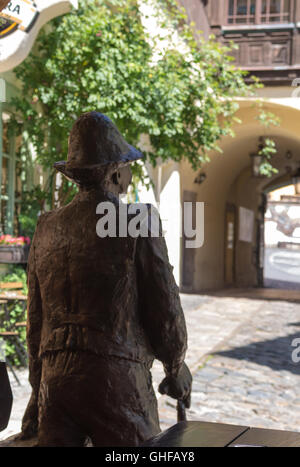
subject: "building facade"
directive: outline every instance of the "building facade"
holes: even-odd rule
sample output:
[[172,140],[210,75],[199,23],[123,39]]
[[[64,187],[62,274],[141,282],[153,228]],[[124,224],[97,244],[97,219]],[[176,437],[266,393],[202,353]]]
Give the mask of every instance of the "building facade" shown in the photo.
[[[250,287],[263,285],[264,267],[264,215],[267,194],[274,189],[291,183],[292,175],[300,167],[300,134],[299,130],[300,112],[299,92],[296,86],[300,83],[300,0],[181,0],[182,5],[186,8],[189,18],[196,23],[196,27],[204,32],[205,37],[212,33],[224,44],[234,41],[239,47],[234,53],[237,65],[260,78],[265,87],[256,93],[262,100],[263,109],[276,115],[281,121],[280,126],[264,129],[257,119],[258,112],[252,99],[240,100],[240,108],[237,115],[243,123],[234,125],[235,138],[227,137],[221,141],[222,155],[213,152],[209,154],[211,161],[196,174],[186,162],[175,164],[171,163],[162,165],[154,171],[150,170],[156,185],[155,199],[160,202],[163,220],[166,226],[166,238],[177,281],[184,292],[199,292],[227,287]],[[181,207],[185,201],[204,203],[204,245],[200,248],[187,250],[181,234]],[[261,137],[270,137],[276,142],[277,152],[271,163],[279,172],[270,178],[256,176],[255,164]],[[170,193],[173,200],[180,200],[170,213]]]
[[[300,52],[300,3],[296,0],[263,0],[259,1],[249,0],[242,1],[228,0],[221,2],[212,0],[207,8],[212,31],[222,42],[229,43],[232,39],[239,47],[235,54],[236,63],[243,69],[247,70],[259,77],[262,82],[267,85],[289,84],[299,74]],[[220,8],[215,8],[218,3]]]

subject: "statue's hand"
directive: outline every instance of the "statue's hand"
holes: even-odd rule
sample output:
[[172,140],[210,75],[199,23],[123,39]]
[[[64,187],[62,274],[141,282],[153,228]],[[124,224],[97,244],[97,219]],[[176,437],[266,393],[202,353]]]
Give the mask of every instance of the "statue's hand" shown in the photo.
[[189,369],[185,363],[183,364],[177,376],[177,377],[168,376],[163,380],[159,386],[159,392],[162,394],[166,394],[171,397],[175,399],[184,401],[186,407],[189,408],[190,406],[191,400],[192,380],[192,376]]

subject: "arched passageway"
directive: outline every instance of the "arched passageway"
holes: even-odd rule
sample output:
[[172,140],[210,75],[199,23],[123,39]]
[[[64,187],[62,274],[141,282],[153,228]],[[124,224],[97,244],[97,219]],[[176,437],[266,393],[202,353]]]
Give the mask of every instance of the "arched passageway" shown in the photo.
[[[215,153],[211,154],[211,162],[201,169],[207,177],[202,184],[195,184],[196,175],[186,162],[180,166],[182,202],[186,193],[196,193],[196,200],[205,203],[205,241],[203,247],[185,256],[183,249],[181,271],[193,270],[193,279],[188,287],[183,287],[184,290],[198,292],[225,287],[254,287],[263,285],[264,253],[264,217],[266,206],[266,192],[274,185],[291,183],[292,174],[300,167],[300,110],[284,105],[268,103],[265,109],[275,113],[281,120],[281,125],[265,131],[257,120],[257,110],[253,106],[253,102],[242,102],[238,115],[243,123],[235,128],[236,138],[224,138],[221,143],[223,154]],[[260,136],[269,136],[276,142],[277,154],[273,157],[272,164],[279,171],[270,178],[253,176],[253,160],[249,155],[257,151]],[[185,261],[189,262],[188,269]]]

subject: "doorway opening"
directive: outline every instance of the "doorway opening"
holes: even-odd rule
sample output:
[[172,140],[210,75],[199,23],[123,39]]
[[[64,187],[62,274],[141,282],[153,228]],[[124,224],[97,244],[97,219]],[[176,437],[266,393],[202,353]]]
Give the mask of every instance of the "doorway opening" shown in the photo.
[[264,286],[270,288],[293,290],[300,289],[300,195],[296,193],[295,186],[291,184],[277,189],[267,194],[267,206],[265,215],[264,228],[265,251],[264,252]]

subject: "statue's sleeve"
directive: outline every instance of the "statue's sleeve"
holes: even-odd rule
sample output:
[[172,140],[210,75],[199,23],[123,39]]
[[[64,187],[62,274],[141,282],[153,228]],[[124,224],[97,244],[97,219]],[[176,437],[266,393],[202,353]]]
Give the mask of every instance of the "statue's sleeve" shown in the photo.
[[187,347],[187,333],[185,319],[180,300],[179,291],[173,275],[173,269],[169,262],[168,254],[165,240],[160,231],[160,236],[144,238],[140,237],[137,239],[136,258],[139,304],[141,319],[144,329],[152,347],[155,357],[163,363],[166,374],[176,377],[179,370],[184,360]]
[[30,250],[28,262],[28,290],[27,313],[27,340],[29,367],[29,380],[32,387],[32,394],[23,419],[22,428],[22,432],[28,432],[29,435],[37,429],[38,411],[38,397],[41,375],[41,361],[39,357],[39,352],[41,335],[42,321],[42,306],[39,283],[36,272],[35,251],[36,239],[38,235],[38,229],[37,227]]

